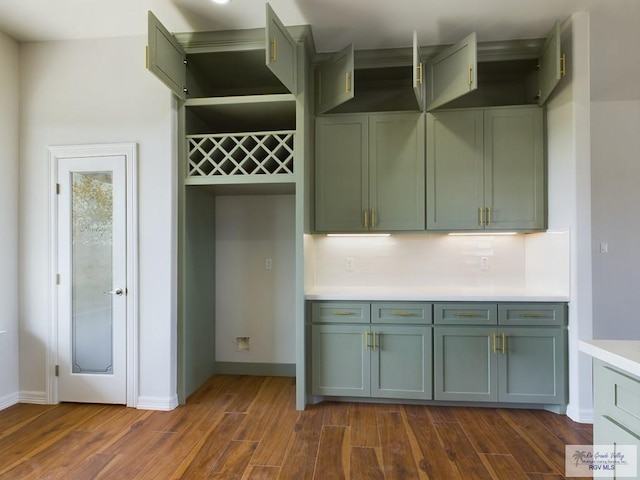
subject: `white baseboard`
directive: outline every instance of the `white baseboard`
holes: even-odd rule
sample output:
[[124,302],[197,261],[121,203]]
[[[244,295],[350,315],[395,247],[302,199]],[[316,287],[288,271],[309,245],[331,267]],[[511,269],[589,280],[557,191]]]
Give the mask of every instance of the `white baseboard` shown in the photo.
[[169,398],[165,397],[139,397],[136,407],[137,409],[146,410],[150,410],[169,411],[175,409],[178,405],[178,399],[177,395],[173,395],[175,396]]
[[593,424],[594,418],[594,413],[593,408],[585,409],[573,409],[569,406],[567,409],[566,415],[574,421],[580,423],[589,424]]
[[47,392],[31,391],[19,391],[19,403],[38,404],[48,404],[47,396]]
[[6,409],[7,408],[18,403],[19,403],[19,392],[16,392],[0,397],[0,410]]

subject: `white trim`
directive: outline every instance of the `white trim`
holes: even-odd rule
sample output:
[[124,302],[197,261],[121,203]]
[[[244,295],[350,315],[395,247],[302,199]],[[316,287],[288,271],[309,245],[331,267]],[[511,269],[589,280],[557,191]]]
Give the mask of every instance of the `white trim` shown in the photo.
[[175,409],[178,405],[178,397],[176,394],[171,397],[154,397],[150,396],[142,397],[138,398],[137,405],[137,409],[145,410],[149,410],[168,411]]
[[47,392],[33,391],[20,391],[18,395],[18,403],[35,404],[46,404],[50,403],[48,400],[48,396]]
[[16,392],[0,397],[0,411],[16,404],[19,403],[19,392]]
[[46,374],[47,388],[42,402],[28,400],[38,400],[37,396],[32,397],[36,392],[20,392],[20,401],[26,403],[58,403],[58,384],[54,369],[57,363],[58,347],[57,333],[58,329],[58,305],[56,288],[57,260],[57,226],[58,222],[56,186],[58,173],[58,160],[62,158],[79,158],[101,156],[126,156],[127,234],[127,364],[127,407],[136,407],[138,402],[138,381],[139,363],[138,340],[139,327],[138,310],[138,218],[137,143],[120,143],[118,144],[70,145],[48,147],[49,183],[49,210],[50,214],[49,231],[49,292],[50,320]]

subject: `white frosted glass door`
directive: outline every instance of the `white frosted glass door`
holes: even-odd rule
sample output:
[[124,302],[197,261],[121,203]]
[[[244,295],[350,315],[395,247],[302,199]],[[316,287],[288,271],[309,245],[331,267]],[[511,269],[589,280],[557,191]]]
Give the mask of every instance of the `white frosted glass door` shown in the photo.
[[59,299],[59,400],[64,401],[107,403],[126,403],[126,235],[125,156],[61,159],[58,167],[59,193],[58,197],[60,294]]

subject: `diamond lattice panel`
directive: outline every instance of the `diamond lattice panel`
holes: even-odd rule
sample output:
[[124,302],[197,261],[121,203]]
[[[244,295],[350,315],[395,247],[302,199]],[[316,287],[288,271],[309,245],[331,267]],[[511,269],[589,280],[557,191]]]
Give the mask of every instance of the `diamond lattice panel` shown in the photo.
[[294,131],[279,131],[277,132],[257,132],[246,134],[232,134],[192,135],[188,136],[189,160],[188,177],[237,176],[292,174],[294,150],[293,143]]

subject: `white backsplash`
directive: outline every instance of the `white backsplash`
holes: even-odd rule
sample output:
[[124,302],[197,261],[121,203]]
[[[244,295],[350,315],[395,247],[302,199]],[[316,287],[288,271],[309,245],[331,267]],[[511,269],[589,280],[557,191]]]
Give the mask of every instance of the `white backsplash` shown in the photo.
[[[472,235],[458,236],[427,234],[405,234],[386,237],[332,237],[316,235],[307,244],[312,244],[313,257],[306,266],[314,272],[313,288],[375,287],[397,287],[485,289],[525,289],[533,287],[538,290],[563,295],[569,292],[569,232],[548,232],[539,234],[519,235]],[[352,264],[352,270],[347,269],[348,258]]]

